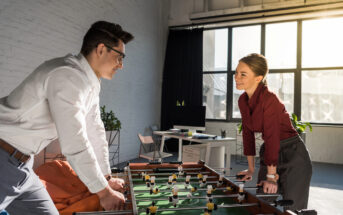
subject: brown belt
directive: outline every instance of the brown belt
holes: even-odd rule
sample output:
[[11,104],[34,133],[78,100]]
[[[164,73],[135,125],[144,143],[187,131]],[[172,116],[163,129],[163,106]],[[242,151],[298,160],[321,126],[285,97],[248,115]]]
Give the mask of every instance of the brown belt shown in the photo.
[[0,149],[1,147],[4,151],[8,152],[8,153],[19,161],[23,163],[29,160],[31,156],[24,154],[6,142],[4,140],[0,139]]

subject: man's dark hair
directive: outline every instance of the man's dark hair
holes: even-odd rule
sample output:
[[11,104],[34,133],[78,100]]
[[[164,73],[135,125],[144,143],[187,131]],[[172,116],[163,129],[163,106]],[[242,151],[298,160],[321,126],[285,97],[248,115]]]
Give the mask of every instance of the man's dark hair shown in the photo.
[[105,21],[98,21],[94,23],[85,35],[83,39],[83,45],[82,43],[81,53],[85,56],[87,56],[93,49],[97,47],[98,44],[102,43],[108,46],[118,46],[119,39],[120,40],[125,44],[132,40],[135,37],[129,33],[123,30],[121,26],[118,24],[112,23]]

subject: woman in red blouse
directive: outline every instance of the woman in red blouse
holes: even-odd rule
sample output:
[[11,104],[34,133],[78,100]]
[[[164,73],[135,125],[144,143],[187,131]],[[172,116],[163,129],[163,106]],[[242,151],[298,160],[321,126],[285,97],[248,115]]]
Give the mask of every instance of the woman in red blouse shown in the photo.
[[255,141],[254,132],[262,132],[262,137],[265,143],[261,146],[260,153],[260,167],[258,175],[258,184],[262,186],[265,193],[275,193],[279,190],[283,195],[284,199],[290,199],[294,201],[294,204],[286,209],[298,210],[307,208],[309,189],[312,172],[312,167],[310,158],[307,150],[301,138],[291,124],[290,117],[283,104],[273,92],[269,91],[266,82],[266,76],[268,72],[267,60],[261,54],[250,54],[240,60],[235,73],[236,89],[246,91],[240,97],[238,103],[242,117],[244,153],[247,157],[249,169],[237,173],[244,176],[243,181],[251,180],[255,169],[254,158],[255,154]]

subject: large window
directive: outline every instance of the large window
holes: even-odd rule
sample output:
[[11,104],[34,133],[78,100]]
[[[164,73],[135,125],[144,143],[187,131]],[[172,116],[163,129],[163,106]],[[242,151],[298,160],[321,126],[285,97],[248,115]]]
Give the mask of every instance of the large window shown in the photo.
[[285,105],[286,109],[289,113],[295,113],[303,120],[318,123],[343,124],[343,70],[343,62],[341,54],[343,47],[343,17],[334,18],[299,20],[231,27],[204,31],[204,50],[203,101],[207,108],[206,113],[207,119],[232,121],[240,120],[240,112],[238,106],[238,98],[244,92],[235,89],[234,75],[239,59],[251,53],[261,53],[267,57],[269,68],[267,79],[269,89],[276,94]]
[[227,120],[227,75],[228,53],[228,29],[219,29],[217,30],[212,30],[204,31],[203,38],[203,69],[204,73],[203,78],[203,103],[206,108],[206,119],[216,119]]

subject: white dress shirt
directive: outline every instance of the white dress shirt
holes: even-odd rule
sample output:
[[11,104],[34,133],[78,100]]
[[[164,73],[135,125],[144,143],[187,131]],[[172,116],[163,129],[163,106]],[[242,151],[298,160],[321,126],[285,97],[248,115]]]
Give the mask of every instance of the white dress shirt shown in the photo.
[[99,100],[100,84],[99,80],[85,58],[81,54],[74,56],[70,54],[64,57],[53,59],[45,62],[41,65],[32,73],[15,89],[6,97],[0,98],[0,138],[6,141],[23,153],[28,155],[37,154],[49,144],[53,139],[59,138],[61,150],[79,177],[92,193],[97,192],[105,188],[108,184],[104,176],[110,173],[108,146],[106,139],[105,130],[100,115]]

